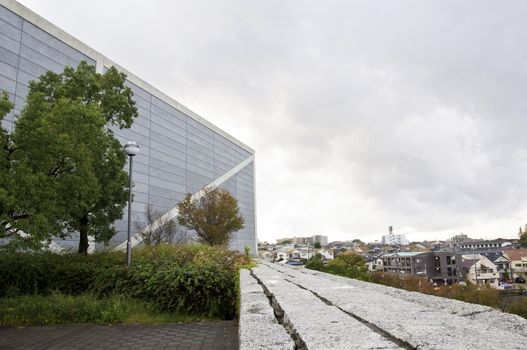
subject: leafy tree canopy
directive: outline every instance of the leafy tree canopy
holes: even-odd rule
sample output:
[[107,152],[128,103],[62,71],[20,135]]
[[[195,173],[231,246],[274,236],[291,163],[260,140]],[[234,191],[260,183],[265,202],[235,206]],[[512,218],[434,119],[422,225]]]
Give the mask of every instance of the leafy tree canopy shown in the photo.
[[112,67],[105,74],[98,74],[93,67],[82,61],[76,69],[68,67],[61,73],[47,72],[37,80],[30,83],[25,106],[16,122],[12,138],[12,156],[9,162],[13,177],[18,183],[11,192],[11,197],[17,200],[18,206],[14,212],[26,221],[17,220],[12,214],[8,225],[24,231],[36,242],[56,236],[65,237],[77,231],[80,235],[79,252],[86,253],[88,246],[88,235],[93,235],[96,241],[106,242],[116,233],[110,224],[120,218],[127,199],[127,175],[123,168],[126,161],[126,156],[120,144],[108,126],[130,127],[137,113],[130,88],[124,86],[125,76]]
[[518,243],[519,243],[521,247],[527,247],[527,231],[522,232],[522,231],[520,227],[519,238]]
[[195,231],[199,242],[213,246],[216,245],[228,245],[232,233],[244,228],[244,218],[240,215],[237,200],[227,191],[209,187],[204,190],[204,195],[196,201],[189,192],[186,197],[182,202],[178,204],[179,213],[178,218],[178,223],[188,229]]

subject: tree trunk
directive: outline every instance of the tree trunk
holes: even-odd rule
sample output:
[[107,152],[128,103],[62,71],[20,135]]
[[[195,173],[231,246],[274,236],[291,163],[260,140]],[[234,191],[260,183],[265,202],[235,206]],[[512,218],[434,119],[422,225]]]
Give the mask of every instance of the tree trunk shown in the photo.
[[88,228],[89,220],[87,215],[83,215],[80,220],[79,231],[79,246],[78,253],[81,254],[87,254],[89,245],[88,238]]

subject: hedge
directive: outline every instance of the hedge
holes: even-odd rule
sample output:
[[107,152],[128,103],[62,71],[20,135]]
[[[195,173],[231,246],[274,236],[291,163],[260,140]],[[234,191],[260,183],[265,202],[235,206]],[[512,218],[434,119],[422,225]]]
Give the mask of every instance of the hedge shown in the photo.
[[239,266],[247,262],[245,257],[222,248],[199,245],[187,245],[183,246],[163,246],[134,250],[133,263],[129,269],[124,265],[125,254],[115,252],[98,253],[87,256],[75,254],[58,255],[50,253],[0,253],[0,297],[12,297],[24,295],[47,295],[57,292],[69,295],[77,295],[89,293],[99,297],[119,294],[152,303],[161,311],[181,313],[203,314],[212,317],[231,319],[235,316],[236,296],[235,283]]

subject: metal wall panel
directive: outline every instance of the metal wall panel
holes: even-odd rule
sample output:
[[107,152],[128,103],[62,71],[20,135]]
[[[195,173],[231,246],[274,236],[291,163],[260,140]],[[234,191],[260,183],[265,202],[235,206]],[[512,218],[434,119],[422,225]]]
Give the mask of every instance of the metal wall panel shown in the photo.
[[[132,219],[138,222],[145,222],[144,213],[149,204],[156,210],[165,212],[171,209],[185,197],[186,193],[194,193],[229,171],[242,161],[250,157],[251,153],[166,102],[135,84],[127,80],[125,84],[132,89],[139,115],[130,129],[120,129],[115,126],[110,127],[119,141],[123,144],[131,139],[139,143],[141,151],[134,159],[133,190],[134,201]],[[29,82],[47,71],[62,72],[66,64],[75,67],[82,59],[95,66],[95,60],[0,5],[0,90],[8,91],[11,100],[15,102],[15,112],[19,113],[23,107],[28,90]],[[254,207],[254,192],[253,167],[252,163],[219,186],[229,191],[238,199],[240,211],[245,217],[246,227],[234,235],[231,247],[242,251],[245,244],[255,248]],[[112,244],[119,244],[126,238],[127,222],[127,207],[121,220],[116,221],[114,225],[118,233],[112,240]],[[11,131],[13,112],[3,121],[3,126]],[[75,237],[63,244],[74,246]],[[124,169],[128,170],[128,163]]]

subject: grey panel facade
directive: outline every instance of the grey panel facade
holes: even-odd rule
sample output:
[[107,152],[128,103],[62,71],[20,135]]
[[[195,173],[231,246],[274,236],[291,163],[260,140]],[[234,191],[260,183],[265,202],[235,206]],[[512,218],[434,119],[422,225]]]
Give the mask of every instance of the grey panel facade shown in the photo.
[[[132,139],[139,144],[141,150],[134,160],[134,189],[133,222],[144,222],[144,209],[151,204],[155,209],[165,212],[171,209],[189,193],[195,193],[229,171],[241,162],[254,155],[254,151],[162,93],[67,34],[13,0],[0,0],[0,90],[6,90],[15,105],[14,111],[4,120],[3,127],[12,130],[14,120],[23,107],[28,90],[28,83],[47,71],[61,72],[66,65],[74,67],[83,60],[97,67],[97,71],[102,72],[112,65],[125,72],[129,79],[126,83],[133,91],[139,115],[130,129],[111,128],[122,144]],[[256,248],[254,161],[239,171],[219,186],[229,191],[238,199],[240,210],[246,221],[246,227],[235,234],[230,247],[242,251],[247,244],[254,253]],[[117,245],[126,240],[127,207],[122,219],[115,223],[118,233],[112,240],[111,245]],[[61,244],[74,246],[77,242],[73,239]]]

